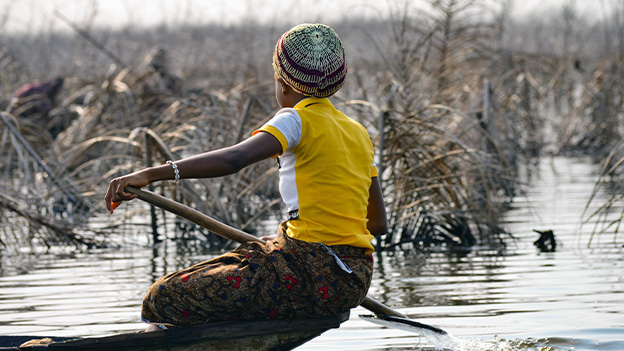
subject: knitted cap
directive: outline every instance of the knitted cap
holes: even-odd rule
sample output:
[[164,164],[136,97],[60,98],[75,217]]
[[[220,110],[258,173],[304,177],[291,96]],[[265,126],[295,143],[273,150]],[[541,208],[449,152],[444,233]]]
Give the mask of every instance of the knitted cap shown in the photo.
[[276,75],[296,91],[306,96],[323,97],[329,97],[338,91],[344,83],[347,72],[347,66],[341,41],[332,28],[322,24],[301,24],[284,33],[277,43],[273,57],[273,65]]

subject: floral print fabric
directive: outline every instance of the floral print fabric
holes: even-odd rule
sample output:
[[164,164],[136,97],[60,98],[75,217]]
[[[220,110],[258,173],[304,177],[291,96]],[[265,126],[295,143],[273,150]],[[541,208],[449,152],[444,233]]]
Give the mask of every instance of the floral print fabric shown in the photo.
[[373,267],[372,255],[365,255],[365,249],[342,245],[330,246],[296,240],[285,235],[285,223],[281,223],[276,240],[264,244],[249,242],[226,254],[165,276],[152,285],[143,301],[142,319],[150,323],[180,325],[194,325],[217,321],[276,318],[281,319],[312,318],[338,314],[357,306],[362,302],[370,285]]

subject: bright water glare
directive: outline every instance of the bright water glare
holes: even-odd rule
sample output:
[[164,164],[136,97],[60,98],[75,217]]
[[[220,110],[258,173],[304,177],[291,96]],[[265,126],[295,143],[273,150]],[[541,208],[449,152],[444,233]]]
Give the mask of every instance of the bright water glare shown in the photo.
[[[594,186],[596,169],[588,160],[575,158],[544,159],[526,174],[528,193],[517,197],[504,219],[510,232],[516,239],[503,251],[476,248],[463,254],[403,252],[386,253],[376,257],[375,276],[368,295],[420,322],[436,326],[450,332],[451,338],[422,335],[370,323],[357,316],[370,313],[362,308],[353,309],[350,319],[338,329],[328,331],[297,350],[421,350],[448,349],[466,351],[501,350],[557,351],[562,350],[624,350],[624,239],[611,232],[597,234],[591,246],[586,247],[594,224],[586,224],[579,230],[581,216]],[[139,322],[140,304],[144,293],[152,282],[165,273],[210,258],[213,254],[181,249],[170,244],[154,249],[101,250],[77,254],[2,257],[0,284],[0,335],[98,336],[141,329],[145,326]],[[532,244],[538,237],[534,230],[553,230],[558,243],[556,252],[541,252]],[[598,205],[607,201],[603,193],[594,201]]]

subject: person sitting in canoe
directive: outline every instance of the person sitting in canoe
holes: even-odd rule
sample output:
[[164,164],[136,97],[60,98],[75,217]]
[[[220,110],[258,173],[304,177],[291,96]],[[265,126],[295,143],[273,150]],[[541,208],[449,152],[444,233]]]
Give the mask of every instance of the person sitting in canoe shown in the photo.
[[281,35],[274,50],[275,96],[281,108],[272,119],[239,144],[146,169],[111,180],[105,198],[106,206],[111,215],[117,202],[133,199],[137,196],[125,191],[126,186],[143,187],[155,181],[218,177],[232,174],[253,163],[270,158],[278,158],[281,195],[288,209],[287,220],[280,224],[276,236],[263,238],[267,244],[249,242],[224,255],[165,276],[153,284],[143,300],[142,319],[150,324],[194,325],[215,321],[271,318],[286,319],[321,317],[341,313],[359,305],[364,299],[371,282],[373,265],[371,241],[375,236],[385,234],[387,225],[385,208],[374,158],[373,146],[368,133],[363,126],[336,109],[328,99],[343,86],[347,72],[347,65],[341,41],[332,28],[322,24],[301,24]]

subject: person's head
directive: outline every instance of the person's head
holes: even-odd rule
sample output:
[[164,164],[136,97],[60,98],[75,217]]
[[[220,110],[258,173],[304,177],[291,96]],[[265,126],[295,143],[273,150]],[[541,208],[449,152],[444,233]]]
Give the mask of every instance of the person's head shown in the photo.
[[147,56],[146,59],[149,65],[153,68],[158,72],[165,71],[168,67],[168,57],[166,49],[160,45],[155,45]]
[[320,97],[328,97],[336,93],[344,84],[347,72],[347,65],[343,47],[339,38],[332,28],[322,24],[302,24],[292,28],[281,36],[276,45],[273,57],[273,66],[276,78],[276,94],[281,106],[278,87],[282,89],[285,85],[296,93],[303,96]]
[[58,76],[53,79],[49,81],[46,92],[48,96],[50,99],[54,99],[57,94],[62,87],[64,83],[64,78],[59,76]]

